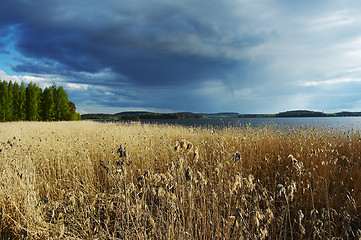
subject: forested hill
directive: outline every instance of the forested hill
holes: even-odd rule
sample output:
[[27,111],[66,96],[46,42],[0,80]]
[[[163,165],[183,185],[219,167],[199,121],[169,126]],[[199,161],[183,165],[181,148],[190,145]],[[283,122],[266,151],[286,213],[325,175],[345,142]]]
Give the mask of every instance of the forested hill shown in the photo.
[[80,120],[80,114],[76,112],[76,108],[74,103],[68,100],[68,95],[62,86],[53,85],[42,90],[39,86],[31,82],[26,87],[23,81],[20,85],[16,82],[8,81],[10,82],[0,81],[0,122],[9,121],[41,121]]
[[301,110],[293,110],[295,111],[291,111],[281,112],[275,115],[275,117],[327,117],[328,115],[328,114],[321,112],[317,111]]

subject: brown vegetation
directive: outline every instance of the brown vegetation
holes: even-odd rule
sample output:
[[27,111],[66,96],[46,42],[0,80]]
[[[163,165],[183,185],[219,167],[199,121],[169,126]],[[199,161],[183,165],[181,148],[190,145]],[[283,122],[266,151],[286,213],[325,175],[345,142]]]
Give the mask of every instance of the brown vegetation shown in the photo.
[[359,130],[344,132],[312,127],[291,129],[280,129],[273,126],[215,129],[133,123],[57,122],[45,123],[19,122],[0,124],[0,238],[8,239],[161,239],[330,239],[334,237],[353,239],[361,237],[361,135]]

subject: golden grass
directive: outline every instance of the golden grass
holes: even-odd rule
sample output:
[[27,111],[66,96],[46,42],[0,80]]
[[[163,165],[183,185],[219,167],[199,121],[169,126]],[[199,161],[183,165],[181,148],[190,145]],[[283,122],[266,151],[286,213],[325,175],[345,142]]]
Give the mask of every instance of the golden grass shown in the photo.
[[361,237],[361,131],[331,132],[326,128],[312,128],[280,129],[273,126],[215,129],[161,125],[83,122],[52,122],[48,123],[28,122],[0,123],[0,239],[209,239],[330,239],[334,237],[353,239]]

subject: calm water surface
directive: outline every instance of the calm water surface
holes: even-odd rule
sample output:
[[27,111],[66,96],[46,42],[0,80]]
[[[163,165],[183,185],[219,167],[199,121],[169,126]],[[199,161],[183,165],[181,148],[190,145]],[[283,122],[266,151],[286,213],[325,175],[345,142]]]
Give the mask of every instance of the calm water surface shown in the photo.
[[220,127],[220,128],[228,126],[237,127],[244,127],[248,125],[254,127],[258,127],[272,124],[278,126],[290,127],[305,126],[314,126],[332,128],[338,129],[342,130],[361,129],[361,117],[306,117],[304,118],[231,118],[217,119],[219,118],[211,119],[168,119],[146,120],[140,120],[140,122],[145,123],[149,123],[170,124],[188,126]]

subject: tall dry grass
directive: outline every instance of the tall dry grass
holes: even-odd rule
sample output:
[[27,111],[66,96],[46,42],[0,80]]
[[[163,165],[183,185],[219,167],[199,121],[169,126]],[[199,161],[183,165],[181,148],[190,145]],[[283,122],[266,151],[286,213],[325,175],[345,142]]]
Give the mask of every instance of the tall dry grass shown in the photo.
[[356,239],[361,237],[361,135],[359,130],[344,132],[312,127],[291,129],[282,129],[269,126],[258,128],[245,127],[239,128],[212,129],[163,125],[81,122],[54,122],[48,123],[19,122],[0,124],[0,239],[262,239],[329,239],[333,238]]

